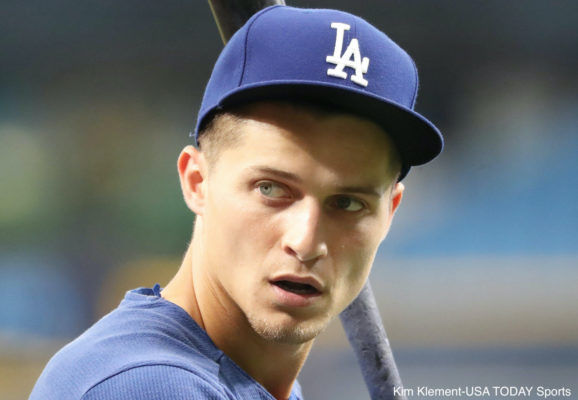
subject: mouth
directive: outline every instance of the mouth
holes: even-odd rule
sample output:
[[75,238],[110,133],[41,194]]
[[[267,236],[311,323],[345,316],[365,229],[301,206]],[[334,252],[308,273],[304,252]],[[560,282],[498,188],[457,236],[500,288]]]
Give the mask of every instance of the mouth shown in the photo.
[[287,280],[278,280],[271,283],[284,291],[303,296],[312,295],[318,295],[322,292],[315,287],[311,284],[298,282]]
[[309,307],[315,304],[320,304],[319,302],[325,297],[326,293],[325,287],[318,278],[312,275],[303,276],[295,274],[284,274],[275,276],[269,281],[272,287],[279,305],[283,305],[289,307]]

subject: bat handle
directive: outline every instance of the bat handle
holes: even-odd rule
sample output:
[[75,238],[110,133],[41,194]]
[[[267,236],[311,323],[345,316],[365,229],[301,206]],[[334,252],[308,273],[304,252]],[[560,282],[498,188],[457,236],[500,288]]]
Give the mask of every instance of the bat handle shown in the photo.
[[379,312],[371,287],[368,281],[358,296],[340,315],[341,321],[349,341],[355,353],[372,400],[394,399],[399,400],[405,400],[407,396],[403,394],[401,379],[393,355]]
[[208,0],[223,42],[227,43],[234,33],[249,20],[252,15],[267,7],[275,5],[285,5],[285,0]]

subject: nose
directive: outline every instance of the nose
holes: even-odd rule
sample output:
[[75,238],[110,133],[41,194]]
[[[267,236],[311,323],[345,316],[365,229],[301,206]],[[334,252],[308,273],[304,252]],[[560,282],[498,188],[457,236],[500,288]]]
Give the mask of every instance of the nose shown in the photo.
[[298,204],[294,204],[292,212],[287,215],[286,227],[282,243],[284,251],[302,262],[311,262],[326,256],[328,252],[327,244],[324,235],[322,223],[323,214],[321,206],[315,201],[311,199],[303,199]]

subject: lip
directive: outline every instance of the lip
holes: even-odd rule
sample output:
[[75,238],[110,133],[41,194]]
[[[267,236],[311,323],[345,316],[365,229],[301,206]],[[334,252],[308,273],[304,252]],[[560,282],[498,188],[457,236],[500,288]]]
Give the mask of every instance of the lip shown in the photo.
[[306,284],[311,286],[317,290],[320,294],[324,292],[324,285],[315,277],[311,275],[303,276],[296,275],[290,274],[286,274],[284,275],[280,275],[270,279],[270,283],[273,284],[279,281],[287,281],[302,284]]
[[[323,291],[323,286],[320,281],[314,277],[310,276],[286,275],[279,275],[269,281],[278,305],[293,308],[301,308],[311,306],[317,302],[322,297]],[[302,284],[306,284],[311,286],[318,291],[315,293],[297,293],[283,289],[283,288],[274,283],[280,281],[287,281]]]

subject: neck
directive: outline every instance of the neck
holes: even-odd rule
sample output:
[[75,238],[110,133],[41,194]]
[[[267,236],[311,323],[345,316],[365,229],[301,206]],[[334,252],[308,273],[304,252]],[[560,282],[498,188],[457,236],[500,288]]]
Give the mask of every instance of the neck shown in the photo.
[[248,374],[265,388],[277,399],[288,399],[295,381],[305,361],[313,343],[312,340],[302,344],[288,344],[268,341],[256,334],[238,308],[226,307],[207,283],[207,277],[204,273],[200,256],[202,252],[202,245],[193,239],[179,270],[162,292],[164,298],[180,306],[204,329],[215,344],[221,350]]
[[289,399],[293,385],[304,363],[311,348],[313,341],[301,345],[270,343],[259,337],[253,332],[240,334],[238,329],[219,338],[218,346],[245,371],[265,388],[277,399]]

